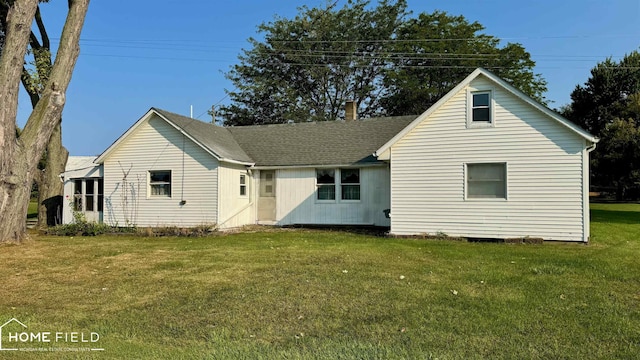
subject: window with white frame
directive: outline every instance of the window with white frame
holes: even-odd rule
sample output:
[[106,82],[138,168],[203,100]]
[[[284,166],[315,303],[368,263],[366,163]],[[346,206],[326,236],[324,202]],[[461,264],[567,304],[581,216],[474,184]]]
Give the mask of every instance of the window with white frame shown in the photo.
[[239,192],[240,196],[246,196],[247,194],[247,175],[245,174],[240,174],[240,185]]
[[316,169],[317,187],[317,200],[336,200],[336,192],[335,169]]
[[74,179],[74,186],[73,207],[75,211],[82,211],[86,212],[91,211],[103,211],[103,204],[104,198],[103,193],[104,183],[103,179],[89,178],[85,178],[83,179]]
[[149,191],[150,197],[171,197],[171,182],[172,184],[171,170],[156,170],[152,171],[149,171]]
[[475,92],[471,92],[469,99],[470,103],[470,115],[468,121],[469,125],[474,126],[491,126],[493,123],[493,115],[491,106],[492,100],[491,91],[479,91]]
[[316,169],[316,175],[317,193],[316,200],[333,201],[339,199],[342,201],[359,201],[361,197],[360,169],[354,168],[344,168],[340,169]]
[[340,169],[341,189],[341,200],[360,200],[360,169]]
[[466,195],[468,199],[507,199],[507,182],[506,177],[507,171],[507,167],[506,163],[470,163],[466,165],[466,180],[467,187]]

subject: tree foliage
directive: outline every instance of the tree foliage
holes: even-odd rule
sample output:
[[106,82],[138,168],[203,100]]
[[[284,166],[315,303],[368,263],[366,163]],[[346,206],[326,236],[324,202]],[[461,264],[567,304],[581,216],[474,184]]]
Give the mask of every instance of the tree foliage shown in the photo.
[[616,118],[627,118],[629,95],[640,92],[640,53],[633,51],[618,62],[614,61],[610,58],[598,64],[592,69],[590,78],[582,85],[577,85],[571,94],[571,104],[564,110],[564,115],[593,134],[599,136],[606,126]]
[[571,95],[572,103],[563,109],[563,115],[600,138],[597,150],[592,154],[593,184],[599,187],[615,187],[618,200],[622,200],[630,196],[638,197],[639,194],[632,195],[628,190],[635,189],[640,191],[640,53],[633,51],[618,62],[609,58],[592,68],[590,78],[582,85],[577,85]]
[[453,16],[441,11],[430,13],[421,13],[415,18],[407,20],[398,30],[396,41],[391,42],[391,66],[385,77],[385,84],[390,94],[382,102],[388,114],[396,115],[419,114],[432,105],[460,82],[476,68],[482,67],[491,71],[527,94],[544,103],[543,94],[546,90],[546,83],[540,75],[532,73],[535,63],[521,45],[512,43],[500,48],[500,39],[483,33],[484,27],[477,22],[470,23],[464,16]]
[[259,26],[259,32],[264,34],[264,41],[250,39],[251,48],[238,57],[240,61],[226,75],[236,88],[227,92],[231,100],[231,105],[222,106],[220,114],[227,125],[242,125],[317,120],[332,120],[344,116],[344,102],[354,100],[362,117],[421,113],[477,67],[485,67],[503,77],[528,94],[540,100],[546,88],[544,79],[532,72],[534,64],[527,52],[518,43],[499,47],[500,39],[480,33],[484,28],[476,22],[470,24],[463,16],[451,16],[443,12],[425,13],[413,18],[407,10],[406,0],[383,0],[372,6],[370,0],[349,0],[341,9],[334,3],[322,8],[301,7],[297,16],[292,19],[279,18]]
[[376,8],[368,8],[369,1],[351,0],[343,8],[337,9],[335,3],[323,8],[300,7],[298,16],[293,19],[278,18],[273,21],[259,26],[259,32],[264,33],[265,41],[250,39],[253,48],[245,51],[239,58],[241,62],[225,75],[237,86],[235,91],[228,92],[233,104],[220,108],[226,124],[239,125],[334,119],[342,115],[345,99],[354,100],[363,111],[364,116],[379,112],[380,83],[386,62],[379,54],[385,52],[386,40],[390,40],[406,13],[406,0],[394,2],[383,0]]

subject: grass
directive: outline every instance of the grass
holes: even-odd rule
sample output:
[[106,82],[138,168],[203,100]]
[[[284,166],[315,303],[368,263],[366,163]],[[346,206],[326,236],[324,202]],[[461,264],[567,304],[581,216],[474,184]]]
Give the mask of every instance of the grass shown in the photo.
[[37,199],[32,199],[29,203],[27,215],[27,219],[36,218],[37,218],[38,214],[38,204]]
[[[40,237],[26,245],[5,245],[0,247],[0,270],[4,276],[0,294],[0,321],[16,317],[31,330],[98,332],[104,352],[81,353],[86,359],[153,358],[180,359],[203,358],[299,359],[320,358],[398,359],[415,358],[462,359],[501,359],[638,358],[640,345],[640,205],[594,205],[592,210],[592,242],[588,245],[548,243],[541,245],[514,245],[433,240],[392,239],[342,232],[302,230],[262,231],[204,238],[74,237]],[[2,357],[19,359],[41,358],[44,354],[18,352]],[[46,353],[48,359],[68,358],[69,352]]]

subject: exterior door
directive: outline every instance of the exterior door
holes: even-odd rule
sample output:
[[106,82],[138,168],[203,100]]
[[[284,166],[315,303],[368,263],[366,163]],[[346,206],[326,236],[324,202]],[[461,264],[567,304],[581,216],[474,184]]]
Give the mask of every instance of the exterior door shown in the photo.
[[275,171],[271,170],[266,171],[262,170],[260,172],[258,207],[258,221],[276,221],[276,182]]

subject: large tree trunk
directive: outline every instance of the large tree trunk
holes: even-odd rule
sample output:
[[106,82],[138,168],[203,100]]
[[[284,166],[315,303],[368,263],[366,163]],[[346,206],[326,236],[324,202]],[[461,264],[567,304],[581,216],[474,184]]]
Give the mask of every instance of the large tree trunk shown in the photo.
[[36,182],[38,185],[38,227],[43,228],[60,224],[62,220],[63,195],[64,185],[59,176],[64,171],[69,153],[66,148],[62,145],[61,130],[60,122],[55,128],[47,147],[46,152],[45,165],[36,178]]
[[19,83],[32,22],[38,4],[38,0],[15,0],[7,18],[6,40],[0,61],[0,241],[5,242],[9,241],[20,242],[26,237],[26,226],[25,222],[28,206],[31,185],[40,159],[61,116],[65,101],[65,95],[79,52],[79,38],[88,6],[90,0],[70,0],[69,12],[63,30],[58,50],[48,83],[38,103],[31,114],[19,138],[16,138],[15,129]]

